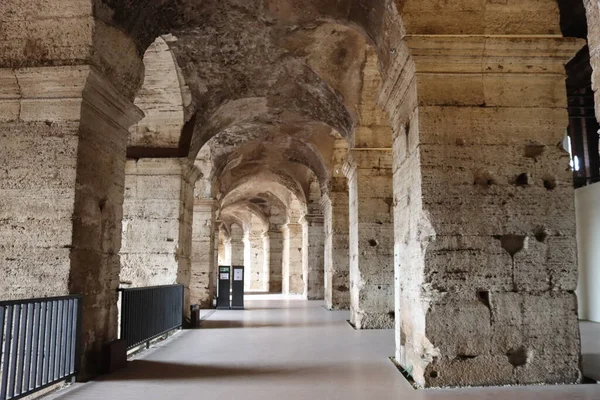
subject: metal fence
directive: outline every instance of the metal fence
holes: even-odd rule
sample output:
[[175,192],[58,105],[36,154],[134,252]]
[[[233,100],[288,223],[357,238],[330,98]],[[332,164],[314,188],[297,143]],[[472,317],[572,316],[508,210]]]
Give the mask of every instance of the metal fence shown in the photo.
[[81,296],[59,297],[0,302],[0,371],[1,377],[0,400],[19,399],[61,381],[74,377],[78,370],[78,354],[81,325]]
[[161,286],[121,289],[121,322],[120,337],[125,340],[128,350],[144,343],[148,345],[150,341],[172,330],[180,328],[183,322],[183,300],[184,290],[182,285]]

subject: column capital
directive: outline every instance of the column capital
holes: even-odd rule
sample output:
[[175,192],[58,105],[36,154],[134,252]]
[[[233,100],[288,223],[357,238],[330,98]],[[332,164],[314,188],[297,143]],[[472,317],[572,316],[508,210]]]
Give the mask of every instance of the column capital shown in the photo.
[[194,205],[203,206],[212,207],[217,205],[217,201],[214,199],[209,199],[202,197],[195,197],[194,200]]
[[0,79],[3,83],[1,91],[0,112],[0,121],[49,121],[53,122],[66,121],[79,121],[82,117],[82,108],[85,104],[89,109],[120,128],[127,129],[143,118],[144,114],[133,102],[121,94],[108,78],[104,77],[95,67],[88,65],[42,67],[15,69],[0,69]]
[[417,73],[505,73],[554,73],[564,75],[564,65],[586,44],[583,40],[552,35],[545,36],[487,35],[408,35],[404,38],[407,45]]
[[310,226],[318,225],[322,225],[324,222],[324,218],[323,214],[306,214],[303,216],[303,220]]
[[393,153],[392,148],[352,148],[349,152],[347,161],[344,166],[344,174],[350,181],[358,169],[373,168],[388,169],[392,169]]
[[195,183],[195,177],[198,171],[187,158],[142,158],[140,159],[129,159],[127,163],[127,174],[136,175],[152,175],[175,176],[180,176],[184,179]]

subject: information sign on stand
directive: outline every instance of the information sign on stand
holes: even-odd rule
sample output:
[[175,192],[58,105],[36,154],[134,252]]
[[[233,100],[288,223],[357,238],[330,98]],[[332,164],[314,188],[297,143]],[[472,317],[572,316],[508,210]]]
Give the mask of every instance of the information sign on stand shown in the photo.
[[218,286],[217,301],[217,309],[230,309],[231,302],[230,304],[231,284],[230,286],[231,278],[231,266],[219,266]]
[[239,310],[244,309],[244,266],[233,266],[232,297],[232,301],[231,308]]

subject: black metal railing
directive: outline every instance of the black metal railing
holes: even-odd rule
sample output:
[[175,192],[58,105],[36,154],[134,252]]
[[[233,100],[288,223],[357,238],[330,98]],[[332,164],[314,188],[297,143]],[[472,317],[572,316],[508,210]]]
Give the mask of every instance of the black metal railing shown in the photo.
[[1,377],[0,400],[19,399],[56,383],[74,377],[78,371],[78,354],[81,325],[81,296],[76,296],[59,297],[0,302],[0,371]]
[[172,330],[180,328],[183,322],[183,300],[184,290],[182,285],[162,286],[121,289],[121,321],[120,338],[125,340],[128,350],[144,343],[148,345],[151,340],[163,335]]

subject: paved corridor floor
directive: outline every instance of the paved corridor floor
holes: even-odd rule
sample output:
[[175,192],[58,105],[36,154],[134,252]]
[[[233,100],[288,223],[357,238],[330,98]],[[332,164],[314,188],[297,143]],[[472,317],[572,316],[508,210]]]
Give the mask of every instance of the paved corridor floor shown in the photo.
[[288,400],[307,399],[405,399],[409,400],[448,399],[517,399],[521,400],[570,399],[600,399],[600,385],[512,387],[445,390],[414,390],[404,379],[388,358],[394,351],[394,339],[392,330],[366,331],[354,331],[347,322],[348,312],[328,312],[322,306],[322,302],[310,302],[273,296],[248,296],[247,311],[216,311],[202,323],[203,329],[184,331],[144,353],[131,362],[126,370],[86,384],[77,384],[53,396],[61,400],[167,400],[188,399],[235,400],[270,399]]

